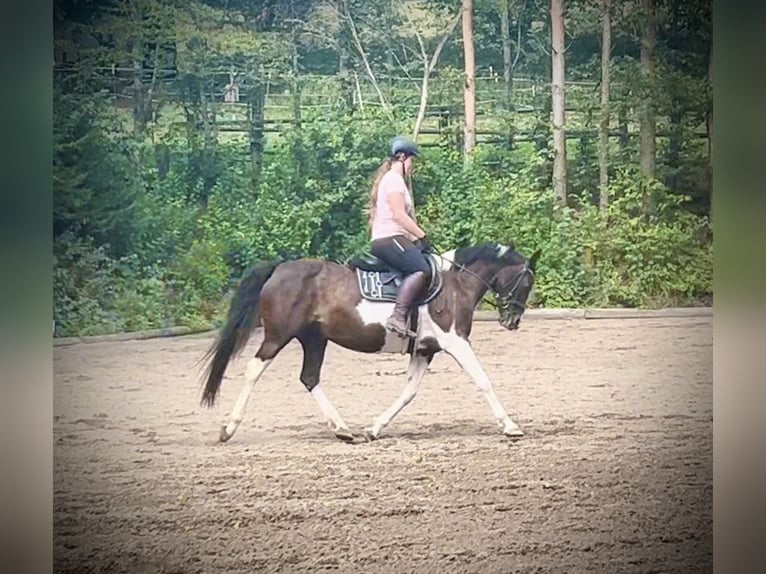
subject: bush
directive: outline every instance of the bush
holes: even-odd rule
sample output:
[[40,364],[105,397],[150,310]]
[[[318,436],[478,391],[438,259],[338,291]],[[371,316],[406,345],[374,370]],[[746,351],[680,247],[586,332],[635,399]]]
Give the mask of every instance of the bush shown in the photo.
[[164,283],[149,268],[139,269],[136,257],[114,259],[108,256],[108,246],[95,246],[92,239],[75,239],[65,234],[60,240],[59,254],[54,256],[53,275],[54,317],[58,336],[77,336],[155,328],[173,323],[173,318],[167,313]]
[[[192,152],[179,140],[163,152],[174,159],[160,178],[153,165],[130,177],[142,184],[130,188],[130,221],[112,228],[123,247],[116,251],[109,246],[109,233],[91,234],[87,225],[69,225],[57,238],[54,263],[54,313],[60,335],[80,335],[177,325],[210,326],[220,319],[233,286],[250,264],[282,255],[295,254],[342,261],[369,248],[365,212],[373,172],[386,153],[390,136],[405,130],[378,117],[357,121],[342,115],[332,118],[307,118],[301,131],[290,133],[268,146],[257,190],[253,188],[249,156],[238,144],[219,144],[216,154],[218,179],[203,198],[186,161]],[[438,249],[491,240],[514,244],[525,255],[541,247],[533,305],[550,307],[691,305],[708,300],[712,291],[712,244],[707,220],[686,210],[688,200],[656,182],[647,182],[633,169],[617,169],[610,186],[611,203],[605,214],[585,199],[576,209],[556,206],[549,183],[550,154],[531,145],[520,145],[512,152],[483,147],[476,150],[468,164],[451,145],[423,147],[413,183],[418,218]],[[125,153],[125,158],[110,158],[115,165],[123,165],[133,151],[112,149],[111,154]],[[117,193],[118,188],[93,179],[106,193]],[[67,188],[69,201],[77,197],[75,188]],[[596,197],[586,189],[578,197]],[[583,175],[578,185],[585,186],[589,178]]]
[[448,174],[442,176],[441,191],[431,193],[421,213],[426,227],[431,230],[438,246],[444,249],[457,245],[492,240],[513,242],[522,253],[530,254],[537,248],[543,249],[538,265],[534,304],[550,307],[617,306],[644,307],[694,304],[708,299],[712,291],[712,244],[707,220],[682,209],[689,198],[677,195],[656,181],[648,182],[633,170],[619,170],[610,187],[611,203],[606,214],[601,214],[597,206],[586,204],[577,210],[556,206],[551,190],[538,188],[537,171],[544,158],[536,153],[519,173],[507,175],[493,174],[476,161],[463,170],[453,163]]
[[[632,170],[620,170],[610,185],[611,202],[606,216],[601,218],[594,215],[595,208],[591,207],[587,232],[595,267],[598,271],[597,302],[608,305],[644,306],[658,306],[688,304],[708,299],[712,292],[712,241],[708,220],[684,210],[683,206],[691,198],[675,194],[657,182],[648,182]],[[647,210],[647,201],[652,207]]]

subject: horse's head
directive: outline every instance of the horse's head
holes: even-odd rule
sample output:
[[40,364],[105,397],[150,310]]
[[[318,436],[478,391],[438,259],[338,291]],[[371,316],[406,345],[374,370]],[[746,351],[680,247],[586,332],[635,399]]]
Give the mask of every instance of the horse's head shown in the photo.
[[[494,292],[499,313],[499,321],[506,329],[513,330],[517,329],[521,318],[526,308],[526,304],[534,285],[535,277],[534,273],[536,264],[541,252],[539,249],[528,259],[516,251],[513,247],[495,243],[486,243],[481,245],[460,248],[448,254],[454,258],[454,264],[479,277],[488,289]],[[445,259],[450,262],[451,259],[445,253]]]
[[517,330],[535,281],[535,269],[537,261],[541,253],[541,249],[537,249],[529,259],[521,257],[522,261],[512,255],[507,258],[508,264],[501,267],[489,284],[496,293],[500,324],[508,330]]

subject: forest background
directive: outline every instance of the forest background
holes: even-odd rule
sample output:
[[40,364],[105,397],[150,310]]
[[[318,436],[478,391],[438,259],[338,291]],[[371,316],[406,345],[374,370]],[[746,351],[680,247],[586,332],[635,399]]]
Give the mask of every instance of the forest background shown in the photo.
[[168,326],[214,327],[224,312],[230,293],[247,268],[262,261],[293,254],[344,261],[367,250],[366,208],[372,174],[386,155],[391,138],[400,133],[416,138],[423,151],[412,180],[419,220],[439,249],[490,240],[512,242],[523,254],[542,248],[533,305],[549,307],[702,305],[712,302],[712,0],[703,0],[209,0],[121,0],[103,1],[67,0],[54,5],[54,231],[53,276],[56,334],[62,336],[120,332]]

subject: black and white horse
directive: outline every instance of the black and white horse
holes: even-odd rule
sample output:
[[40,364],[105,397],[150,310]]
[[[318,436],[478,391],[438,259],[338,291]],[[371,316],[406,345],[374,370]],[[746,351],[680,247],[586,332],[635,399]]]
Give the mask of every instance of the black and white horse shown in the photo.
[[324,392],[320,383],[320,374],[328,341],[361,353],[407,353],[410,357],[406,385],[397,400],[364,431],[366,440],[374,440],[393,419],[414,397],[434,355],[442,350],[452,356],[477,385],[487,400],[498,425],[506,436],[521,437],[524,433],[508,415],[494,392],[491,381],[478,361],[469,341],[475,307],[488,291],[495,294],[500,324],[508,330],[517,330],[535,279],[534,272],[539,250],[528,259],[511,247],[495,243],[485,243],[430,256],[432,275],[428,291],[415,306],[409,320],[416,337],[407,340],[385,330],[384,323],[393,310],[399,276],[373,257],[361,258],[346,265],[315,259],[299,259],[256,267],[242,279],[231,302],[226,322],[209,352],[202,403],[210,407],[214,404],[228,363],[244,347],[252,333],[261,324],[264,330],[263,342],[246,367],[245,382],[228,421],[221,431],[220,440],[225,442],[233,436],[241,422],[254,385],[282,349],[294,338],[300,342],[304,353],[300,380],[312,395],[335,435],[341,440],[352,441],[354,436]]

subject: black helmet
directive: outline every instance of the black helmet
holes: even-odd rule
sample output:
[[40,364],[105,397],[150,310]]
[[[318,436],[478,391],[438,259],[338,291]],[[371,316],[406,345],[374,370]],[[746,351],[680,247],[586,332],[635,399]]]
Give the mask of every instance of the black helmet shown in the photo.
[[394,156],[398,153],[403,153],[407,155],[419,156],[419,150],[416,144],[409,139],[403,136],[398,136],[393,139],[391,147],[391,155]]

